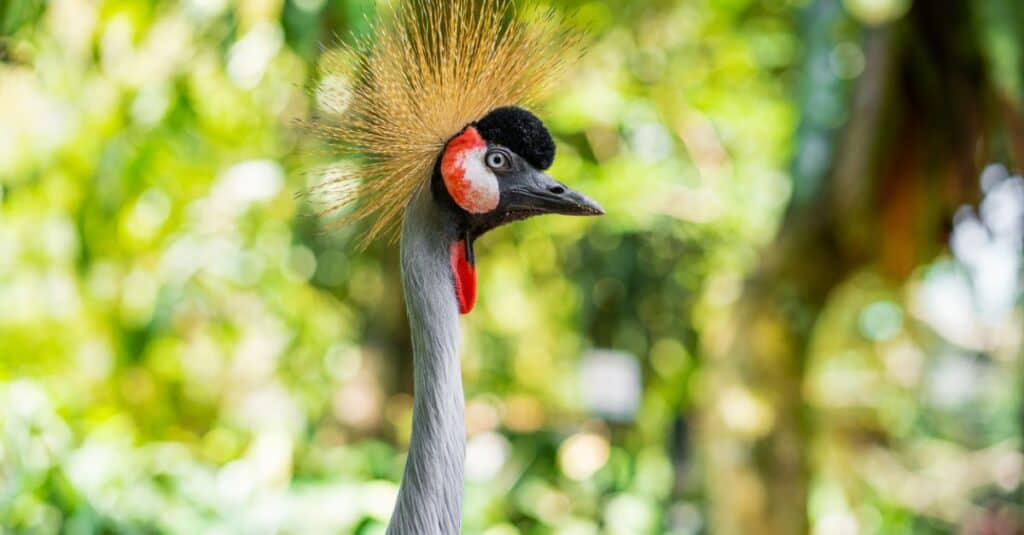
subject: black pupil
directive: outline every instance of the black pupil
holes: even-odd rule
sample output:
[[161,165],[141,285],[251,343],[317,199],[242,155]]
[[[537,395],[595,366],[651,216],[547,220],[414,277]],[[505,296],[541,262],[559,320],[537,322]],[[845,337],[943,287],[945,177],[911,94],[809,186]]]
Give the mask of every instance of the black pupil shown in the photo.
[[504,163],[504,157],[499,153],[493,153],[491,156],[491,162],[492,166],[497,167],[501,167]]

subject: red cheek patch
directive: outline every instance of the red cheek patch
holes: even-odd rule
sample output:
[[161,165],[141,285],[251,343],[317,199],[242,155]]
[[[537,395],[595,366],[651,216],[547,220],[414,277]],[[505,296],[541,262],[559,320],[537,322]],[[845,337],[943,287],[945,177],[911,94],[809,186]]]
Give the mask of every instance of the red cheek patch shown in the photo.
[[475,304],[477,291],[477,279],[474,265],[467,259],[466,243],[463,239],[453,242],[450,248],[450,259],[454,282],[455,292],[461,314],[467,314],[472,310]]
[[441,161],[441,174],[448,192],[459,206],[470,213],[485,213],[494,209],[498,206],[499,196],[497,178],[486,165],[484,161],[487,150],[487,144],[474,127],[468,127],[448,143]]

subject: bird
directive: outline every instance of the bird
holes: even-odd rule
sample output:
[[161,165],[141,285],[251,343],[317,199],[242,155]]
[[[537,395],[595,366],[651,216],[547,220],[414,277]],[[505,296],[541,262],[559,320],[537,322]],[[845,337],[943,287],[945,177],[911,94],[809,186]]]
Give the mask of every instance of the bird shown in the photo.
[[598,203],[545,173],[554,161],[556,145],[544,122],[527,108],[548,89],[569,63],[580,55],[581,36],[551,10],[517,11],[511,0],[408,0],[383,13],[367,34],[325,60],[322,74],[346,83],[334,94],[337,114],[313,121],[314,130],[353,161],[343,172],[321,185],[331,209],[348,210],[342,221],[371,220],[363,244],[387,233],[398,233],[402,284],[412,343],[414,385],[412,430],[405,466],[387,533],[391,535],[455,534],[461,531],[465,452],[464,401],[459,353],[459,316],[473,310],[477,297],[475,240],[496,227],[542,214],[599,215],[605,213]]

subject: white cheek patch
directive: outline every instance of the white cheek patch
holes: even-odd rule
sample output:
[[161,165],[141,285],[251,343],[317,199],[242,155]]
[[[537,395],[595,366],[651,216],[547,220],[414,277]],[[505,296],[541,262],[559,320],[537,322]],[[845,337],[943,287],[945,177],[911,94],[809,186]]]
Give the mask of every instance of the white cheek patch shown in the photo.
[[495,209],[498,205],[500,196],[497,178],[485,163],[487,144],[474,127],[470,126],[449,142],[443,155],[441,163],[441,173],[446,187],[453,200],[463,209],[471,213],[484,213]]
[[456,158],[456,167],[462,169],[462,176],[453,187],[449,186],[450,191],[454,199],[462,208],[471,213],[482,213],[491,211],[497,207],[500,195],[497,178],[493,172],[486,166],[485,159],[487,147],[476,147],[462,151]]

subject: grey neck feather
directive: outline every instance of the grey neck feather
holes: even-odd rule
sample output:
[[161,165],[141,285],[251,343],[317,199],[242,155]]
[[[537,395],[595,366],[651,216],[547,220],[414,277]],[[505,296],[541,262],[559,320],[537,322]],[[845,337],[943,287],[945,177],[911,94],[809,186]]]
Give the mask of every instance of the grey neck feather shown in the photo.
[[412,201],[405,212],[401,245],[401,270],[414,354],[414,402],[413,427],[407,460],[394,512],[387,531],[387,535],[446,535],[460,533],[465,451],[464,402],[458,353],[459,333],[459,317],[449,256],[450,245],[457,239],[455,230],[432,200],[429,188],[424,188]]

